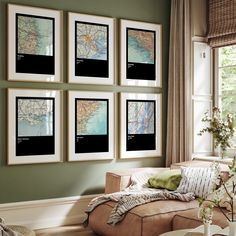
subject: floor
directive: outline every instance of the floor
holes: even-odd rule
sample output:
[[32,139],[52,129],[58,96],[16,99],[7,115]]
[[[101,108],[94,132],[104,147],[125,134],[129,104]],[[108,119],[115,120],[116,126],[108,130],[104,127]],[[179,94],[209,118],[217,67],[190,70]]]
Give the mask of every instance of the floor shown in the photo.
[[95,234],[89,228],[85,228],[81,225],[72,225],[70,226],[66,226],[51,228],[47,229],[43,229],[37,230],[35,231],[37,236],[99,236]]

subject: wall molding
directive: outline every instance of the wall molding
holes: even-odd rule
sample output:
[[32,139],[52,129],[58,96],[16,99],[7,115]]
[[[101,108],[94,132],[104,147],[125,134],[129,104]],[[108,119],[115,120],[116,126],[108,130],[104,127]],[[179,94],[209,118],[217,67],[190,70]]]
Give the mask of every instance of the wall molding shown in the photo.
[[97,195],[90,195],[60,198],[40,200],[30,201],[11,203],[0,204],[0,217],[3,218],[8,225],[12,224],[21,225],[25,226],[31,229],[38,229],[54,227],[65,225],[78,224],[82,224],[86,217],[86,215],[84,212],[89,202],[95,197],[100,196],[96,194]]
[[207,43],[207,37],[199,36],[193,36],[192,39],[193,42],[200,42]]

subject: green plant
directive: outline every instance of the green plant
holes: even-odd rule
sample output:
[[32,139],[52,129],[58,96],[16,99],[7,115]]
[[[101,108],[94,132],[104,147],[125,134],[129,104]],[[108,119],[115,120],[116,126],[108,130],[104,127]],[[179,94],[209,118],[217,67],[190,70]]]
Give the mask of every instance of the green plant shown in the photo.
[[219,146],[222,151],[225,152],[228,147],[231,147],[230,139],[233,137],[235,131],[234,124],[234,119],[233,115],[229,113],[226,115],[226,119],[223,119],[221,113],[220,109],[216,107],[214,107],[212,111],[212,117],[209,116],[208,111],[204,113],[204,116],[201,121],[209,123],[209,126],[200,130],[199,135],[203,135],[203,133],[207,132],[212,134],[213,135],[215,148]]
[[[220,170],[219,163],[213,163],[212,167],[218,174],[218,181],[215,182],[221,186],[217,189],[205,199],[201,198],[198,199],[200,208],[199,209],[199,218],[201,218],[202,219],[204,223],[210,223],[212,222],[213,212],[213,208],[216,207],[221,211],[228,221],[235,222],[236,220],[236,216],[235,218],[236,212],[236,158],[235,156],[231,165],[229,165],[230,172],[229,170],[229,178],[230,179],[226,180],[221,176]],[[225,210],[225,207],[228,211],[228,214]]]

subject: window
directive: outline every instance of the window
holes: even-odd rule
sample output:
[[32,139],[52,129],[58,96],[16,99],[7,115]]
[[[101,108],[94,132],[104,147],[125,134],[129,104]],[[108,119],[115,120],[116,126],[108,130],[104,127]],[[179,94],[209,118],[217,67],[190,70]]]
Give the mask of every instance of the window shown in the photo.
[[[232,46],[223,47],[218,49],[216,49],[216,81],[215,79],[216,85],[216,105],[218,105],[221,109],[223,113],[224,118],[225,117],[227,113],[231,113],[235,115],[236,115],[236,45],[232,45]],[[232,141],[232,147],[236,149],[236,133]]]

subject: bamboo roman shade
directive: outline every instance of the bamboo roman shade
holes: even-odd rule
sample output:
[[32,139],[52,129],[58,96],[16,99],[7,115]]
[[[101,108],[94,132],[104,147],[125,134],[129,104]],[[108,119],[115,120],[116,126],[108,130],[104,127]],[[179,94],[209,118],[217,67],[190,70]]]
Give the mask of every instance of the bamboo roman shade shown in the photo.
[[208,0],[208,8],[209,12],[208,21],[208,42],[211,47],[220,47],[229,45],[234,44],[236,44],[236,0]]

